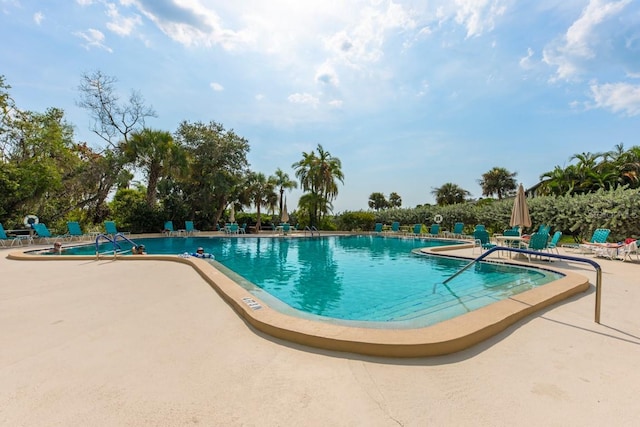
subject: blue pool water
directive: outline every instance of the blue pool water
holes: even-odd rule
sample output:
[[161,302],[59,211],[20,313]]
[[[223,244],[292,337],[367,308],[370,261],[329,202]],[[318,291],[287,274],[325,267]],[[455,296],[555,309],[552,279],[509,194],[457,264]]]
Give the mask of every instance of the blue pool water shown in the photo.
[[[457,243],[436,240],[374,236],[341,236],[316,238],[248,238],[200,237],[145,239],[135,239],[136,243],[145,245],[149,254],[178,254],[194,251],[199,245],[216,257],[214,263],[252,292],[275,308],[284,312],[339,323],[360,324],[377,327],[418,327],[430,325],[465,313],[532,288],[562,278],[561,274],[543,270],[480,262],[444,286],[443,281],[466,265],[470,261],[447,257],[416,255],[411,252],[417,248]],[[69,254],[95,254],[95,245],[69,249]],[[108,246],[102,244],[101,251],[107,250]]]

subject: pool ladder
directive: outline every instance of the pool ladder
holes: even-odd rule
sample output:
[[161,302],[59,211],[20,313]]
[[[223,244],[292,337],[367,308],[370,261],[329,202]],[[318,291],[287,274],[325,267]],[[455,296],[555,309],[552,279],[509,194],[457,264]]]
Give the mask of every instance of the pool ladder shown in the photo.
[[114,258],[118,253],[122,253],[122,247],[117,243],[118,237],[125,241],[129,242],[132,246],[137,246],[137,244],[131,240],[121,233],[116,233],[112,238],[105,234],[99,234],[96,238],[95,242],[96,252],[96,257],[99,258],[99,256],[108,253],[112,251],[100,253],[99,250],[100,240],[105,240],[112,243],[113,247],[113,252]]
[[306,226],[304,230],[305,237],[308,230],[313,238],[314,235],[314,232],[318,234],[319,237],[320,233],[315,226],[310,226],[312,227]]

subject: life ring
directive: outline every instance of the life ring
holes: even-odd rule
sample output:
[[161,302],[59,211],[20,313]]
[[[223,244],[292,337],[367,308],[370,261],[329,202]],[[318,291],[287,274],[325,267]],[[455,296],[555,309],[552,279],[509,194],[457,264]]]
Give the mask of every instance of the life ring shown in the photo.
[[440,224],[443,220],[443,219],[442,215],[438,214],[437,213],[434,217],[434,221],[438,224]]
[[33,225],[39,223],[39,220],[37,216],[33,215],[28,215],[24,217],[23,222],[24,226],[30,228],[32,228]]

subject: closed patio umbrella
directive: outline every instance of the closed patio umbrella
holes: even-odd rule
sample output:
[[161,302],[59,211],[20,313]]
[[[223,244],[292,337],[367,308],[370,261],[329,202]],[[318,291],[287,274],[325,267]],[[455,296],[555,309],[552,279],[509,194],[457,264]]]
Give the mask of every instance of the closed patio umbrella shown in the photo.
[[514,204],[511,216],[510,223],[511,227],[516,226],[520,227],[520,232],[522,232],[522,227],[531,227],[531,220],[523,186],[521,183],[514,201]]
[[281,212],[281,221],[284,223],[288,223],[289,219],[289,215],[287,211],[287,207],[286,200],[285,198],[282,214]]

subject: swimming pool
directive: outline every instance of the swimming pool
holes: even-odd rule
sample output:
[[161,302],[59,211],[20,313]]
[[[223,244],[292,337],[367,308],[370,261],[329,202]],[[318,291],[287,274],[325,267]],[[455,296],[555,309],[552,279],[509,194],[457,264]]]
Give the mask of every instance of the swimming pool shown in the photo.
[[[361,235],[312,238],[249,238],[200,237],[135,239],[136,243],[145,245],[149,254],[180,254],[193,251],[200,246],[215,256],[215,265],[239,284],[274,308],[283,313],[332,323],[381,328],[414,328],[432,325],[561,278],[562,274],[543,270],[490,263],[479,263],[446,285],[442,282],[467,264],[468,260],[447,257],[414,255],[412,249],[457,244],[456,241],[370,236]],[[67,254],[95,254],[95,245],[68,249]],[[100,251],[106,251],[109,246],[103,244]]]

